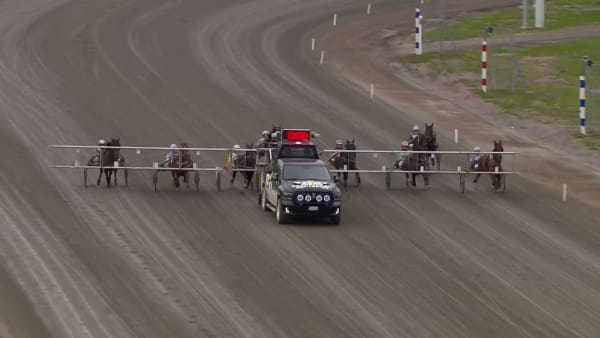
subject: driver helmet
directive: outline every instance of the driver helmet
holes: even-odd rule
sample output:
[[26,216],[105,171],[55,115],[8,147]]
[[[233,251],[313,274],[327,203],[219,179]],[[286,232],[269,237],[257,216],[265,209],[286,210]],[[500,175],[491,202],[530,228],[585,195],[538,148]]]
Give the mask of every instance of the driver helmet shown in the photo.
[[171,144],[170,147],[171,149],[176,148],[177,148],[177,145],[175,144]]
[[473,149],[474,152],[480,152],[480,147],[479,146],[475,146]]
[[413,132],[418,132],[420,130],[418,125],[414,125],[412,129]]
[[234,146],[233,144],[233,149],[240,149],[241,148],[239,144],[235,144]]
[[265,130],[262,132],[262,136],[264,137],[268,137],[269,135],[269,131]]
[[341,139],[337,139],[335,144],[336,146],[336,148],[341,148],[343,144],[343,141]]
[[105,145],[106,143],[106,141],[104,139],[100,139],[98,142],[99,145]]

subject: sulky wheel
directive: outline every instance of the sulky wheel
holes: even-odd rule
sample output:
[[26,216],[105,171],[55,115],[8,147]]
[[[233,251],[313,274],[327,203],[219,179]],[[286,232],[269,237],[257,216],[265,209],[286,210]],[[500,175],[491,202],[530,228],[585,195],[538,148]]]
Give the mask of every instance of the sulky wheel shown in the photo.
[[89,169],[85,168],[83,170],[83,184],[84,188],[87,188],[87,178],[88,174],[87,170]]
[[154,171],[153,176],[152,183],[153,181],[153,187],[155,192],[157,191],[158,175],[158,171]]
[[255,169],[253,185],[253,189],[256,191],[259,191],[260,189],[260,177],[262,174],[262,166],[256,166]]
[[221,173],[220,171],[216,171],[216,186],[218,191],[221,191]]
[[391,173],[386,173],[386,189],[388,192],[391,188]]

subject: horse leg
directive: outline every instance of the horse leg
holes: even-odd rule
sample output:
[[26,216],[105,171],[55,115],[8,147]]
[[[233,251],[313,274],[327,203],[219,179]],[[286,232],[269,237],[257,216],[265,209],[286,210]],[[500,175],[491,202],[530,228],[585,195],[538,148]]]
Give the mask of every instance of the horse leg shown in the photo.
[[429,180],[429,174],[425,174],[423,176],[424,180],[424,184],[427,188],[430,185]]
[[234,182],[236,177],[237,171],[233,171],[231,181],[230,181],[232,185]]
[[112,170],[110,169],[106,169],[105,172],[105,176],[107,184],[107,187],[110,188],[111,178],[112,174]]
[[97,181],[97,186],[100,186],[102,173],[103,173],[103,169],[99,169],[99,175]]
[[[357,183],[359,186],[361,183],[360,173],[358,172],[355,173],[356,177]],[[353,170],[358,170],[358,169],[355,163],[354,165],[353,163],[352,168],[353,166]]]
[[411,179],[412,177],[411,184],[414,187],[416,187],[416,176],[419,175],[415,173],[411,173]]
[[481,174],[477,174],[473,182],[473,183],[477,183],[479,178]]
[[176,172],[175,171],[171,171],[171,173],[173,181],[174,186],[177,188],[179,187],[179,180]]
[[495,174],[489,174],[493,188],[496,189],[497,189],[497,186]]
[[343,173],[343,178],[344,186],[346,186],[347,185],[348,173],[346,172]]
[[248,189],[250,186],[252,182],[253,174],[253,172],[249,171],[246,175],[246,184],[245,189]]

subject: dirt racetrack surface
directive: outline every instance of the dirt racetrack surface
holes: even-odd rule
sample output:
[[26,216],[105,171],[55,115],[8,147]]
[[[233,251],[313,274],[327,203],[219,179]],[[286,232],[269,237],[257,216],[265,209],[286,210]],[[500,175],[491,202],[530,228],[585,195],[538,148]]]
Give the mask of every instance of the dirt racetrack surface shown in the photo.
[[[276,226],[273,215],[257,208],[256,195],[225,184],[223,192],[216,192],[212,180],[202,179],[201,192],[174,188],[161,176],[160,193],[152,192],[149,173],[131,173],[129,188],[82,188],[80,172],[46,169],[47,144],[91,144],[101,137],[121,136],[121,144],[162,146],[183,141],[202,147],[229,146],[254,140],[260,131],[274,123],[315,129],[321,133],[321,149],[339,137],[356,138],[360,148],[389,149],[415,121],[409,106],[400,108],[368,99],[332,69],[322,69],[307,51],[307,33],[328,24],[334,10],[342,18],[364,9],[363,1],[185,0],[111,0],[97,1],[5,0],[0,3],[0,97],[2,104],[0,135],[0,337],[323,337],[538,336],[598,336],[600,332],[600,249],[599,208],[569,199],[565,204],[555,192],[523,175],[509,177],[506,194],[493,193],[485,176],[478,190],[459,194],[456,177],[434,176],[431,190],[396,188],[386,192],[380,176],[364,176],[363,185],[345,194],[342,225],[337,227],[301,222],[287,226]],[[407,14],[415,9],[385,1],[377,3]],[[457,1],[459,8],[477,7],[478,1]],[[442,143],[451,141],[441,133]]]

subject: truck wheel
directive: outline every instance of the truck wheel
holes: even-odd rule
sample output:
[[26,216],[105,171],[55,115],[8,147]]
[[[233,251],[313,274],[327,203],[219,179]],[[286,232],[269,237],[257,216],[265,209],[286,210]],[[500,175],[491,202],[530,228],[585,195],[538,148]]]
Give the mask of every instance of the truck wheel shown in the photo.
[[284,208],[282,204],[280,199],[277,200],[276,211],[276,219],[278,224],[286,224],[288,220],[287,221],[287,217],[284,212],[283,208]]

